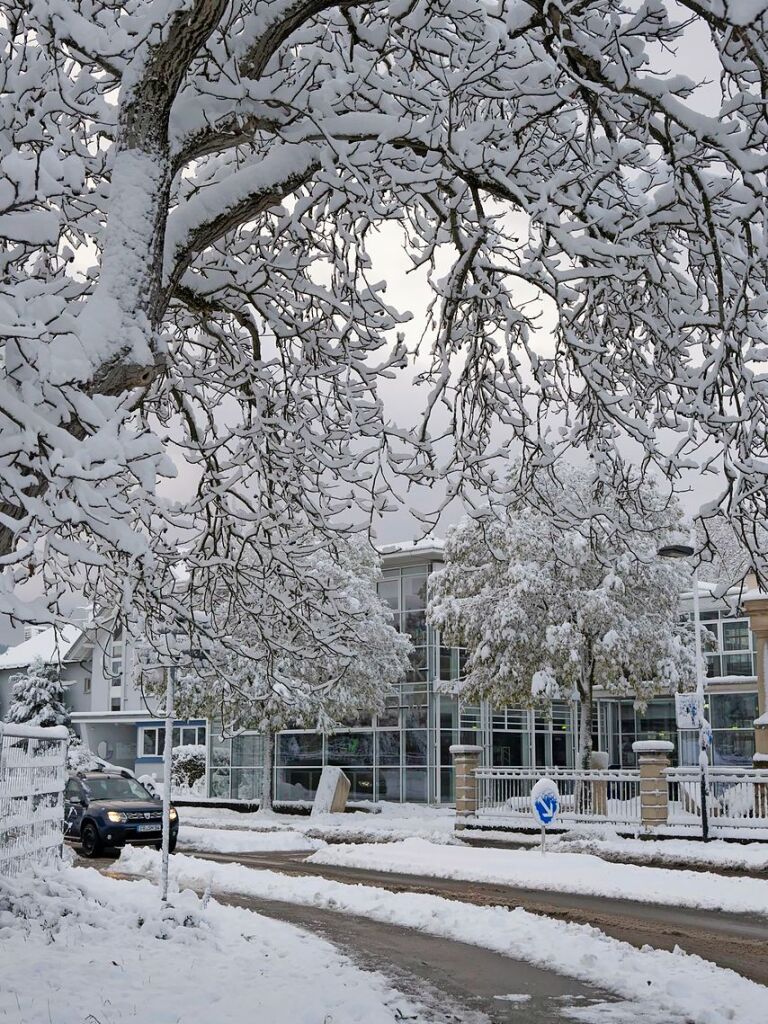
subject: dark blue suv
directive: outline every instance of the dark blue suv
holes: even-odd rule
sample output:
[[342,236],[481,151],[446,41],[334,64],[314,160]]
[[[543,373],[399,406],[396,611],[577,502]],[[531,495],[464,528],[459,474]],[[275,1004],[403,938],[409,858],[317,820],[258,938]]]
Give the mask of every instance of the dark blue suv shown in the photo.
[[[65,834],[67,838],[78,840],[85,857],[97,857],[105,847],[122,847],[127,843],[144,845],[151,844],[160,850],[162,841],[162,804],[129,773],[112,773],[101,771],[89,771],[70,776],[65,789]],[[178,830],[178,814],[172,806],[170,813],[169,851],[175,850]]]

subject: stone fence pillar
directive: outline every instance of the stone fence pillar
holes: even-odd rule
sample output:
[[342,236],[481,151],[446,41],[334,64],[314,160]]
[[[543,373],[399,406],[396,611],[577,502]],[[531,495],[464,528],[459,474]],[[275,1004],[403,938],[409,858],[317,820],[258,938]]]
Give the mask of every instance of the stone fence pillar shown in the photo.
[[483,750],[482,746],[457,744],[450,746],[449,751],[453,759],[454,769],[456,812],[456,830],[464,829],[470,821],[476,817],[478,806],[478,784],[474,773],[479,766]]
[[633,751],[637,754],[640,771],[641,822],[644,830],[653,829],[667,823],[668,815],[668,786],[665,771],[670,765],[670,755],[674,748],[673,744],[666,741],[649,740],[633,742]]
[[[606,817],[608,813],[608,783],[604,780],[592,780],[591,785],[592,789],[591,800],[593,814]],[[593,750],[590,755],[590,770],[603,770],[609,769],[609,755],[607,751]]]

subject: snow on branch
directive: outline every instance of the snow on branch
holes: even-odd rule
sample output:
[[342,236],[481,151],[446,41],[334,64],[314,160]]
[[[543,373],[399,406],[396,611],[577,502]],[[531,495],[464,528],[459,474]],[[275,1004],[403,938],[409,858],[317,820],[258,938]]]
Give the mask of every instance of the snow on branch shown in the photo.
[[[409,484],[446,482],[447,491],[423,517],[429,523],[452,496],[504,498],[504,459],[514,450],[534,469],[549,468],[571,452],[587,453],[603,485],[616,486],[624,504],[642,506],[642,478],[658,471],[679,489],[692,472],[710,474],[720,488],[701,515],[728,520],[753,569],[767,568],[758,524],[768,516],[767,237],[766,10],[762,2],[588,0],[579,5],[507,0],[490,7],[465,0],[330,4],[322,0],[263,0],[255,5],[209,0],[135,0],[122,6],[103,0],[7,0],[1,28],[0,227],[5,226],[0,278],[0,556],[4,569],[2,606],[24,614],[14,584],[40,575],[49,605],[81,581],[134,617],[160,594],[176,609],[172,580],[182,558],[192,570],[234,566],[245,552],[257,561],[282,543],[292,517],[322,533],[351,532],[375,522]],[[425,281],[421,338],[407,334],[411,315],[391,287],[393,259]],[[414,391],[409,423],[393,423],[379,385],[400,375]],[[701,53],[701,72],[680,75],[675,54]],[[536,501],[535,472],[517,476],[518,498]],[[385,236],[401,248],[377,264],[377,242]],[[166,480],[180,468],[182,483],[172,492]]]

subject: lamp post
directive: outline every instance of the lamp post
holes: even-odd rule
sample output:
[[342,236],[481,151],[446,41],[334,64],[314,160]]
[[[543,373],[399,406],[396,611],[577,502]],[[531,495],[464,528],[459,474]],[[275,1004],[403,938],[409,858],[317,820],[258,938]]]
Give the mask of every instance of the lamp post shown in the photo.
[[[706,843],[709,839],[707,804],[708,785],[707,772],[709,763],[708,750],[710,735],[709,723],[704,716],[704,680],[702,668],[701,622],[700,617],[697,567],[694,562],[692,579],[696,664],[696,692],[701,711],[699,738],[700,796],[701,812],[702,838]],[[656,552],[660,558],[680,559],[692,558],[695,553],[694,546],[680,543],[660,547]]]

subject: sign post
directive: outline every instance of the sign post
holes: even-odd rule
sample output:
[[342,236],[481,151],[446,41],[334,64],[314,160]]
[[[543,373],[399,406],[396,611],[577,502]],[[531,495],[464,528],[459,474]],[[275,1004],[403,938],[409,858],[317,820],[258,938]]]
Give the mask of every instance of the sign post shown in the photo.
[[709,837],[707,799],[708,795],[708,771],[709,761],[708,750],[712,742],[712,734],[711,725],[705,717],[705,701],[703,690],[700,686],[695,692],[675,694],[676,712],[676,722],[678,729],[699,730],[700,803],[701,805],[702,837],[706,843]]
[[546,777],[537,781],[531,792],[531,804],[534,815],[540,823],[541,829],[541,848],[542,854],[546,853],[545,848],[546,827],[552,823],[559,811],[560,797],[558,788],[553,780]]

